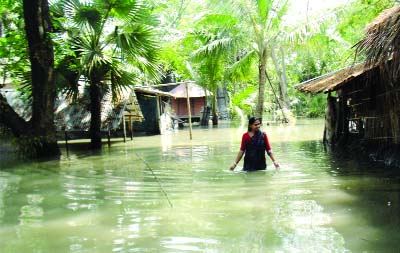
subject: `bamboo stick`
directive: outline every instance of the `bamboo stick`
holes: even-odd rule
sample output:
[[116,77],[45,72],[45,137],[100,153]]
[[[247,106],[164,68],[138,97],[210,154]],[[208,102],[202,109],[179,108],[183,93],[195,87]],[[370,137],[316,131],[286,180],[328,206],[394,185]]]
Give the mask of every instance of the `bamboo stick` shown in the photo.
[[159,99],[161,98],[158,96],[156,96],[157,115],[157,122],[160,134],[163,134],[161,127],[161,116],[160,103]]
[[123,136],[124,144],[126,141],[126,127],[125,123],[126,125],[125,116],[124,114],[122,118],[123,124]]
[[192,129],[191,112],[190,102],[189,91],[188,84],[189,83],[185,82],[186,89],[187,105],[189,125],[189,132],[190,140],[192,140]]
[[132,115],[129,115],[129,127],[130,135],[130,139],[133,140],[133,126],[132,119]]

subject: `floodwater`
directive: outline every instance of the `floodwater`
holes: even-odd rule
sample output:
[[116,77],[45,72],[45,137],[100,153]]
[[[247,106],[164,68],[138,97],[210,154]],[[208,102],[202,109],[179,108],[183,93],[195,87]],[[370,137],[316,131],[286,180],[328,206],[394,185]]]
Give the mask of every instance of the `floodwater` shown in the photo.
[[325,150],[321,140],[323,121],[312,121],[301,121],[295,126],[264,127],[269,136],[274,152],[282,167],[278,173],[271,166],[264,172],[245,173],[240,171],[230,172],[227,168],[231,165],[238,150],[243,127],[223,125],[218,128],[194,130],[193,141],[189,141],[187,129],[162,136],[138,137],[132,141],[114,143],[111,149],[105,147],[100,155],[81,150],[72,150],[59,161],[26,163],[1,160],[0,169],[0,252],[5,253],[39,252],[44,253],[75,252],[241,252],[400,252],[400,223],[399,208],[400,184],[399,173],[394,169],[386,169],[376,164],[355,160],[350,156],[345,157],[333,155]]

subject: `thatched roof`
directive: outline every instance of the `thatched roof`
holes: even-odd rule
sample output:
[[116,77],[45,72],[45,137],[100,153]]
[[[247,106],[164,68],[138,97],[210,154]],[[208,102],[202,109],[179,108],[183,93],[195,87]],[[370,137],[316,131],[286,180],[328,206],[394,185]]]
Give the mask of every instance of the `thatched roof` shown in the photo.
[[[362,53],[366,53],[366,59],[368,64],[373,65],[377,64],[386,66],[385,70],[389,72],[393,78],[398,78],[400,71],[400,5],[395,5],[395,6],[382,12],[381,14],[366,27],[366,33],[365,38],[356,45],[357,50],[357,54]],[[390,61],[394,61],[390,65],[386,64]]]
[[399,13],[400,9],[400,5],[396,5],[391,8],[387,9],[383,11],[369,24],[366,26],[367,33],[373,33],[380,30],[382,26],[383,28],[387,26],[387,22],[391,22],[396,19],[398,18]]
[[[133,90],[128,88],[120,91],[116,98],[113,99],[111,90],[105,92],[101,100],[101,130],[104,131],[118,129],[123,116],[123,115],[128,113],[134,121],[143,121],[143,116]],[[56,128],[59,131],[88,131],[90,127],[90,119],[91,115],[90,110],[90,101],[87,94],[83,93],[78,99],[74,101],[64,95],[65,96],[59,96],[56,102],[55,118]]]
[[333,91],[338,89],[353,79],[378,66],[383,66],[381,69],[388,72],[394,78],[400,77],[400,4],[384,11],[366,27],[366,37],[356,45],[357,53],[358,54],[362,52],[366,54],[366,61],[316,78],[304,82],[296,86],[295,88],[300,91],[316,94],[316,93]]
[[[200,97],[205,97],[206,95],[205,89],[202,87],[194,83],[188,83],[188,89],[189,97],[193,98]],[[186,88],[186,84],[184,83],[182,83],[169,92],[170,93],[176,98],[186,98],[187,96]],[[206,92],[210,95],[213,94],[209,91]]]
[[360,64],[353,65],[331,73],[306,81],[294,87],[299,91],[304,92],[315,94],[323,92],[335,91],[350,81],[359,76],[365,73],[369,70],[373,68],[373,66],[368,65],[365,63],[358,63]]
[[[90,126],[90,102],[87,93],[81,93],[75,101],[63,94],[59,94],[55,102],[55,123],[57,131],[88,131]],[[103,96],[101,102],[101,122],[102,120],[101,131],[114,130],[118,129],[123,115],[130,115],[133,121],[143,121],[143,116],[136,98],[135,92],[131,89],[124,89],[119,94],[117,98],[112,99],[111,91],[107,91]],[[5,97],[12,108],[27,121],[31,118],[31,106],[21,94],[20,92],[14,89],[2,89],[0,91]]]
[[0,89],[0,93],[5,97],[9,105],[13,108],[15,112],[25,120],[28,121],[31,119],[32,115],[32,111],[31,104],[27,96],[18,91],[14,88],[9,86],[9,88],[4,88]]

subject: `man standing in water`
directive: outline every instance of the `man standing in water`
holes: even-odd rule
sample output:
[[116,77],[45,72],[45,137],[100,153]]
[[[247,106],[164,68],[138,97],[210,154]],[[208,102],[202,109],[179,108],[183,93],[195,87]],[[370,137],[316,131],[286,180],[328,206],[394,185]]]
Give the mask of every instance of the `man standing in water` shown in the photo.
[[266,170],[266,164],[265,151],[273,162],[276,169],[279,169],[279,165],[276,161],[272,152],[271,147],[269,143],[267,135],[260,130],[261,122],[260,118],[251,117],[249,120],[248,129],[247,133],[243,134],[241,146],[240,150],[234,163],[230,168],[230,170],[234,170],[240,161],[244,154],[245,154],[243,170],[245,171],[249,171]]

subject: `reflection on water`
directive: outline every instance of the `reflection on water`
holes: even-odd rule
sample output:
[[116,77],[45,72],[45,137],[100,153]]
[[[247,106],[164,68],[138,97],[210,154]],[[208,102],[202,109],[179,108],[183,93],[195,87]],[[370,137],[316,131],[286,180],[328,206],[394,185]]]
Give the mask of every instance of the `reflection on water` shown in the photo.
[[[266,128],[274,150],[282,166],[282,171],[276,172],[270,169],[265,172],[246,173],[238,171],[232,172],[227,170],[238,150],[242,129],[225,127],[194,130],[194,141],[189,141],[187,131],[167,135],[135,138],[132,142],[114,144],[111,150],[105,149],[103,154],[90,155],[77,151],[59,161],[36,163],[3,163],[0,172],[0,252],[75,252],[287,252],[399,252],[399,203],[400,181],[397,171],[382,168],[326,153],[320,139],[322,128],[322,121],[300,121],[297,126]],[[173,203],[171,208],[166,197]]]

